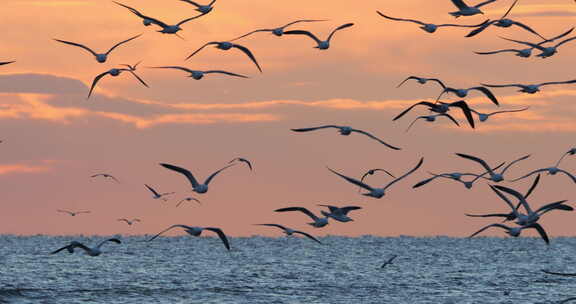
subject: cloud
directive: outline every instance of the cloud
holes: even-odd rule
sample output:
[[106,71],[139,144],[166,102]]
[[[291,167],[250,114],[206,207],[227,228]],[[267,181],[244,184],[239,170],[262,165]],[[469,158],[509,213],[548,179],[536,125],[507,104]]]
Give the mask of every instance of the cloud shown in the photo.
[[5,175],[17,173],[37,173],[46,172],[50,170],[51,168],[47,166],[43,165],[37,165],[37,166],[22,164],[0,164],[0,175]]

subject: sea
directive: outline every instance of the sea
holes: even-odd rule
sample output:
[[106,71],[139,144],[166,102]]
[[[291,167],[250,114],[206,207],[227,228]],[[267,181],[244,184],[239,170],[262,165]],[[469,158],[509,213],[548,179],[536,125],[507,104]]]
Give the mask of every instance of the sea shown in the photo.
[[[70,255],[66,250],[54,255],[49,253],[75,240],[92,246],[106,238],[91,236],[26,236],[0,235],[0,303],[167,303],[196,303],[200,304],[219,303],[300,303],[305,304],[366,303],[559,303],[576,295],[576,278],[544,274],[542,270],[576,274],[576,238],[563,237],[552,238],[549,247],[541,239],[528,237],[512,238],[479,237],[474,239],[443,237],[384,237],[368,236],[354,237],[328,236],[319,238],[322,244],[298,237],[254,237],[230,238],[232,249],[228,252],[218,238],[185,236],[160,238],[146,243],[147,236],[113,236],[122,239],[122,244],[107,243],[103,247],[103,254],[96,257],[87,256],[80,250]],[[396,254],[394,262],[382,268],[382,264]]]

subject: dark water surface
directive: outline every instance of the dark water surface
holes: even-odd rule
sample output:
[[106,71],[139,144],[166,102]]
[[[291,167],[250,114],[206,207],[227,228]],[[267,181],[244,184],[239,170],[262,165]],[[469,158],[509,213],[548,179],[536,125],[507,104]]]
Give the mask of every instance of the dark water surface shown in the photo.
[[[553,238],[549,247],[542,240],[534,238],[489,238],[465,239],[442,237],[426,238],[404,237],[387,238],[368,236],[353,238],[332,236],[321,238],[322,246],[306,239],[253,237],[231,239],[233,250],[229,253],[216,238],[170,237],[160,238],[150,243],[142,242],[143,237],[121,237],[124,243],[120,245],[109,243],[103,247],[105,253],[97,257],[86,256],[80,251],[70,255],[65,251],[55,255],[48,254],[72,240],[82,241],[91,247],[104,238],[97,237],[0,236],[0,303],[362,303],[555,303],[576,295],[576,278],[553,276],[542,273],[541,269],[562,272],[576,272],[576,238]],[[399,255],[394,263],[383,269],[378,267],[393,254]]]

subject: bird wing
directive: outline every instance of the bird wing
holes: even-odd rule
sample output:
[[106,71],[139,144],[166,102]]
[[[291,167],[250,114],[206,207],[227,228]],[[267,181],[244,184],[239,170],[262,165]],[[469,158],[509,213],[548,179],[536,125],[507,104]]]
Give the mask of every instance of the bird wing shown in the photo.
[[377,12],[380,16],[390,20],[398,21],[402,21],[413,22],[421,25],[425,25],[425,23],[417,20],[411,19],[396,18],[388,16],[378,11]]
[[436,105],[430,102],[425,101],[421,101],[413,105],[406,109],[395,117],[394,116],[393,121],[397,120],[403,116],[415,107],[419,105],[425,105],[429,107],[434,108]]
[[287,27],[298,23],[317,22],[328,21],[324,19],[321,20],[317,19],[304,19],[302,20],[297,20],[289,23],[281,27],[281,28],[285,28]]
[[420,119],[423,119],[427,117],[425,116],[419,116],[415,118],[410,124],[405,131],[406,132],[408,132],[415,123]]
[[236,165],[234,164],[230,164],[232,165],[224,166],[226,167],[220,169],[213,173],[205,180],[204,184],[208,185],[213,178],[221,172],[226,169],[230,167]]
[[254,225],[267,226],[272,227],[276,227],[285,231],[287,230],[287,228],[281,225],[277,224],[256,224]]
[[202,14],[192,17],[185,19],[176,24],[178,26],[183,25],[185,23],[198,18],[203,16],[207,14],[208,13],[202,13]]
[[474,6],[477,8],[479,8],[483,6],[494,2],[498,0],[489,0],[482,2]]
[[549,170],[546,168],[541,168],[543,169],[538,169],[531,172],[527,174],[516,179],[511,180],[511,182],[514,182],[527,177],[533,174],[542,172],[546,172]]
[[571,41],[576,39],[576,36],[569,38],[560,42],[555,46],[556,48],[559,47],[564,44]]
[[539,224],[538,223],[534,223],[530,225],[525,228],[533,228],[537,230],[539,234],[546,243],[547,244],[549,245],[549,239],[547,234],[543,227]]
[[484,231],[492,227],[498,227],[502,228],[506,230],[510,230],[511,229],[507,226],[502,224],[494,223],[496,224],[491,224],[486,226],[482,228],[476,232],[469,236],[469,238],[471,238]]
[[532,43],[530,42],[521,41],[507,38],[501,37],[503,39],[517,43],[529,46],[533,48],[536,48],[542,51],[544,50],[544,46],[543,48],[541,45]]
[[342,214],[347,215],[350,211],[362,209],[362,207],[356,206],[344,206],[346,207],[342,207],[338,209],[341,210]]
[[503,49],[501,50],[485,52],[475,52],[476,54],[483,55],[488,55],[500,53],[506,52],[510,52],[519,53],[520,51],[516,49]]
[[481,92],[489,98],[495,105],[499,106],[499,103],[496,97],[495,96],[488,88],[480,86],[481,87],[473,87],[468,90],[476,90]]
[[10,64],[16,62],[14,61],[9,61],[7,62],[0,62],[0,65],[5,65]]
[[288,207],[286,208],[282,208],[274,210],[276,212],[281,212],[298,211],[302,212],[311,218],[315,221],[319,219],[317,216],[307,209],[302,207]]
[[155,236],[148,240],[148,242],[149,242],[155,239],[165,232],[174,228],[181,227],[179,228],[187,229],[191,227],[184,225],[173,225],[171,226],[157,234]]
[[88,47],[84,45],[81,44],[68,41],[67,41],[56,39],[53,40],[66,44],[79,47],[91,53],[92,55],[97,56],[98,54]]
[[451,1],[458,9],[463,10],[469,8],[469,6],[462,0],[451,0]]
[[356,129],[352,129],[353,132],[355,132],[363,134],[367,136],[372,139],[373,139],[390,148],[394,150],[401,150],[401,148],[393,146],[385,142],[369,133],[365,131]]
[[563,81],[547,82],[542,83],[538,86],[550,85],[559,84],[569,84],[576,83],[576,79],[574,80]]
[[445,85],[440,79],[434,78],[429,78],[428,81],[430,81],[437,82],[443,89],[447,87]]
[[146,184],[145,183],[146,188],[147,188],[156,196],[160,196],[160,194],[154,189],[150,186]]
[[510,188],[498,185],[493,186],[497,189],[505,192],[512,195],[517,198],[519,202],[521,202],[524,207],[528,213],[532,213],[533,212],[530,207],[524,196],[515,190]]
[[168,26],[168,25],[161,21],[156,19],[142,14],[137,10],[133,8],[118,2],[114,1],[113,2],[115,3],[126,8],[132,12],[134,14],[143,19],[147,19],[151,21],[153,23],[163,28]]
[[230,245],[227,237],[223,231],[219,228],[210,227],[206,227],[205,230],[208,230],[216,233],[219,237],[223,243],[227,250],[230,250]]
[[305,128],[291,129],[292,131],[297,132],[303,132],[314,131],[319,129],[330,128],[339,128],[339,126],[333,125],[325,125],[323,126],[315,127]]
[[458,122],[458,121],[455,120],[454,117],[453,117],[450,115],[446,113],[442,113],[437,115],[440,116],[446,117],[456,124],[458,126],[460,126]]
[[131,70],[125,70],[131,73],[129,74],[131,74],[142,84],[146,87],[149,87],[146,82],[133,71]]
[[517,216],[517,208],[515,208],[511,201],[505,196],[497,189],[492,185],[489,185],[492,190],[506,203],[508,204],[515,216],[516,214]]
[[414,79],[414,80],[418,80],[422,78],[415,76],[409,76],[400,83],[398,84],[396,88],[398,88],[403,85],[406,81]]
[[348,24],[344,24],[338,27],[331,32],[327,39],[328,42],[330,42],[333,36],[337,31],[350,27],[354,25],[354,23],[346,23]]
[[187,60],[195,55],[207,46],[215,44],[218,44],[218,42],[209,42],[205,44],[201,47],[195,51],[184,60]]
[[512,110],[508,110],[496,111],[489,114],[489,115],[493,115],[503,113],[505,113],[519,112],[527,110],[531,107],[524,107],[526,108]]
[[518,1],[519,0],[515,0],[513,3],[505,13],[500,19],[501,20],[507,17],[511,11],[516,5]]
[[300,234],[303,235],[308,238],[317,242],[318,243],[323,244],[320,241],[311,235],[307,233],[300,231],[296,230],[292,233],[296,234]]
[[190,4],[191,4],[197,7],[200,7],[201,5],[193,1],[189,0],[179,0]]
[[66,210],[62,210],[58,209],[57,212],[67,213],[68,214],[72,214],[72,212]]
[[184,175],[188,179],[191,184],[193,188],[198,186],[199,184],[190,171],[186,169],[172,165],[163,163],[160,164],[160,165],[168,169],[175,171]]
[[471,217],[506,217],[506,218],[511,215],[509,214],[483,214],[479,215],[471,214],[465,214],[466,216]]
[[477,157],[465,154],[460,153],[456,153],[456,155],[466,159],[468,159],[476,162],[483,166],[487,171],[492,172],[493,172],[492,170],[485,161]]
[[120,42],[111,47],[106,53],[106,55],[107,55],[113,51],[116,48],[121,45],[137,38],[141,36],[142,34],[135,36],[126,40]]
[[108,242],[113,242],[119,244],[123,243],[118,239],[116,238],[109,238],[111,239],[107,239],[99,243],[99,244],[95,247],[99,249],[102,245]]
[[[540,180],[541,175],[539,173],[536,178],[534,180],[532,184],[524,196],[526,198],[528,198],[534,190],[538,184]],[[517,205],[516,209],[520,208]]]
[[233,44],[232,48],[236,48],[240,50],[250,58],[252,62],[256,65],[260,72],[262,72],[262,70],[255,57],[251,51],[247,48],[241,45],[237,44]]
[[189,73],[193,73],[194,71],[188,68],[179,66],[159,66],[157,67],[152,67],[150,68],[163,69],[176,69],[184,71]]
[[330,168],[328,168],[330,171],[344,179],[351,183],[363,188],[369,191],[372,191],[373,189],[372,187],[362,182],[355,179],[341,174],[335,171]]
[[107,71],[105,72],[100,74],[95,77],[92,83],[87,99],[89,99],[96,85],[99,81],[102,78],[108,74],[109,74],[109,71]]
[[69,252],[73,253],[73,248],[71,244],[68,245],[51,252],[51,254],[55,254],[60,252],[61,251],[65,249],[68,249]]
[[512,23],[517,26],[522,28],[538,36],[544,40],[546,40],[546,38],[545,38],[537,32],[528,26],[520,22],[514,21]]
[[249,77],[239,74],[234,73],[221,70],[208,70],[210,71],[205,71],[203,72],[207,74],[214,73],[218,73],[227,75],[232,76],[244,78],[249,78]]
[[421,181],[412,186],[412,188],[417,188],[425,185],[435,179],[439,177],[441,177],[444,175],[435,175],[427,179]]
[[567,31],[557,36],[543,41],[539,43],[539,45],[559,39],[571,33],[575,28],[573,27]]
[[395,183],[406,177],[414,172],[423,164],[424,158],[422,157],[414,168],[408,171],[408,172],[401,176],[395,179],[386,185],[383,189],[385,190],[391,186]]
[[576,183],[576,177],[570,173],[564,170],[560,169],[559,168],[559,172],[562,172],[563,173],[572,179],[573,182]]
[[259,29],[257,30],[256,30],[249,32],[248,33],[233,39],[229,40],[230,42],[235,41],[248,36],[258,32],[271,32],[275,30],[273,29]]
[[485,23],[481,25],[477,28],[473,30],[464,37],[472,37],[482,32],[497,21],[488,21],[490,22],[485,22]]
[[563,201],[559,201],[547,204],[542,206],[538,209],[537,208],[536,213],[542,212],[539,214],[541,215],[550,211],[554,210],[558,210],[573,211],[574,209],[573,207],[568,205],[564,205],[564,203],[568,201],[566,200],[561,200]]
[[532,155],[526,155],[522,157],[511,162],[505,167],[504,168],[501,173],[502,175],[513,165],[518,162],[526,159],[530,157]]
[[316,43],[320,44],[322,41],[318,39],[315,35],[308,31],[300,30],[293,30],[291,31],[287,31],[283,33],[286,35],[305,35],[313,39]]

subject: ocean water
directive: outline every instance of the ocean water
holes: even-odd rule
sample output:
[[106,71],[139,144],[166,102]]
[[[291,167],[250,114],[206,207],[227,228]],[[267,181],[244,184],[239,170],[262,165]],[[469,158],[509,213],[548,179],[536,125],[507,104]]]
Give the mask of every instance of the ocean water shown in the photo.
[[[426,238],[406,237],[387,238],[368,236],[354,238],[331,236],[320,238],[324,245],[300,238],[267,238],[263,237],[231,238],[232,251],[227,252],[219,239],[210,237],[196,238],[188,236],[174,237],[162,237],[150,243],[144,242],[145,237],[121,237],[123,244],[108,243],[103,248],[105,252],[97,257],[86,256],[81,251],[71,254],[65,251],[55,255],[49,253],[73,240],[83,241],[90,247],[104,238],[98,237],[59,237],[39,236],[21,237],[5,235],[0,237],[0,303],[222,303],[459,303],[556,303],[567,298],[576,297],[576,278],[546,275],[540,269],[562,272],[576,272],[576,238],[552,238],[550,247],[537,238],[480,238],[470,239],[439,237]],[[393,264],[381,269],[382,263],[393,255],[399,255]]]

